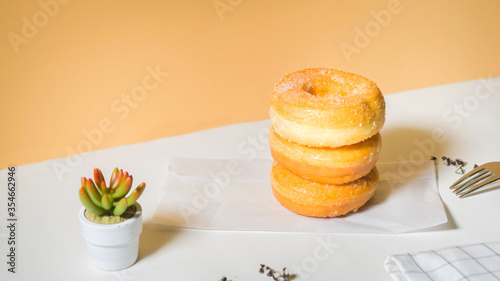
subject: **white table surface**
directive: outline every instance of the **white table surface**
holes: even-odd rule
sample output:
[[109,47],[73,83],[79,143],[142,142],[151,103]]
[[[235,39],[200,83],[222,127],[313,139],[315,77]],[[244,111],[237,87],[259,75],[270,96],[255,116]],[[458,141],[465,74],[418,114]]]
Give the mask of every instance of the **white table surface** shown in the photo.
[[[175,229],[151,223],[169,157],[234,158],[269,157],[268,141],[260,137],[269,124],[268,120],[254,122],[236,124],[195,133],[94,152],[82,156],[59,159],[17,167],[17,191],[16,274],[7,272],[7,170],[0,171],[0,247],[1,253],[0,280],[219,280],[223,275],[232,280],[272,280],[258,273],[259,265],[265,264],[277,269],[287,267],[297,274],[296,280],[391,280],[383,266],[386,256],[393,254],[500,240],[500,183],[465,199],[457,199],[447,187],[459,177],[452,167],[445,166],[438,160],[436,167],[439,191],[447,211],[448,223],[429,229],[399,234],[335,234],[217,231]],[[500,160],[500,77],[483,79],[404,92],[387,96],[387,121],[382,131],[383,150],[379,161],[396,161],[409,160],[418,166],[419,157],[442,156],[461,158],[470,164],[465,167],[470,170],[474,164]],[[94,268],[90,261],[84,241],[81,236],[77,214],[81,206],[77,194],[81,176],[92,177],[93,167],[100,167],[108,177],[115,165],[131,172],[136,183],[146,181],[147,188],[140,200],[144,210],[144,228],[140,242],[139,259],[135,265],[121,272],[106,272]],[[58,176],[56,166],[68,168],[65,173]],[[433,138],[438,131],[446,140]]]

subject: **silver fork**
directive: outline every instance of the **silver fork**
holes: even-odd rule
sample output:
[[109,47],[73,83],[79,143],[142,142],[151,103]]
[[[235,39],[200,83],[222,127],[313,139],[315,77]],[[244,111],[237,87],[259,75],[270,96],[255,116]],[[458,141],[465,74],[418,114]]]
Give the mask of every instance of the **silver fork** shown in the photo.
[[500,162],[490,162],[477,167],[472,170],[463,176],[450,186],[450,190],[452,190],[457,196],[461,198],[482,187],[489,184],[494,182],[500,179]]

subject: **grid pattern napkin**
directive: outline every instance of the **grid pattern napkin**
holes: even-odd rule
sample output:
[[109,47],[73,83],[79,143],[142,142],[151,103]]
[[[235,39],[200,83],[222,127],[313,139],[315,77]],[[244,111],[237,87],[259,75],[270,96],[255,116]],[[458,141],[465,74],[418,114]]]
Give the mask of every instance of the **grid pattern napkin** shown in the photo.
[[441,281],[450,280],[460,280],[479,281],[500,280],[500,241],[498,242],[484,243],[471,245],[451,247],[442,249],[397,255],[389,256],[385,262],[385,269],[394,280],[401,281],[422,281],[437,280]]

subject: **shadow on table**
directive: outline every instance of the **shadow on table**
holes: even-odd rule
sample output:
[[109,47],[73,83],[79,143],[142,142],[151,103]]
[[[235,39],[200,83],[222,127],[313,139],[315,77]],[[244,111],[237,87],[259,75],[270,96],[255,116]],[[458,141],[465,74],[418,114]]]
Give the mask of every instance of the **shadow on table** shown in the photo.
[[[438,145],[432,141],[430,132],[419,129],[404,127],[395,127],[397,128],[386,129],[381,131],[382,141],[382,146],[378,161],[378,163],[397,163],[397,169],[393,168],[390,172],[384,174],[383,170],[379,169],[379,175],[381,180],[395,182],[410,181],[416,176],[415,171],[423,164],[428,162],[435,153],[439,154]],[[374,204],[379,204],[386,200],[395,190],[399,185],[387,184],[385,182],[380,184],[378,193],[368,202],[367,206]],[[436,170],[436,177],[438,175]]]
[[423,130],[419,128],[399,127],[388,129],[382,129],[381,133],[382,139],[382,149],[380,154],[379,161],[386,162],[403,161],[418,162],[416,161],[429,160],[433,156],[438,158],[442,156],[442,154],[446,147],[447,142],[439,139],[437,134],[433,134],[433,130]]
[[[411,165],[416,166],[425,161],[429,160],[433,157],[440,158],[447,149],[448,142],[440,140],[438,135],[434,134],[432,130],[423,130],[419,128],[401,127],[387,129],[381,131],[382,141],[382,149],[378,162],[406,162],[406,166],[402,166],[400,173],[404,174],[406,169],[406,171],[411,170]],[[434,231],[438,231],[456,229],[457,226],[445,203],[443,202],[444,209],[448,220],[446,223],[436,226],[420,230],[413,231],[411,232]],[[387,192],[375,198],[379,202],[384,201],[391,192]],[[435,166],[436,172],[436,182],[438,179],[437,166]],[[368,202],[367,207],[370,207],[370,202]],[[411,178],[405,178],[405,180],[411,180]]]
[[179,234],[179,230],[177,229],[170,228],[150,222],[143,222],[143,230],[140,237],[139,246],[139,255],[138,260],[153,254],[159,249],[173,240],[175,236]]

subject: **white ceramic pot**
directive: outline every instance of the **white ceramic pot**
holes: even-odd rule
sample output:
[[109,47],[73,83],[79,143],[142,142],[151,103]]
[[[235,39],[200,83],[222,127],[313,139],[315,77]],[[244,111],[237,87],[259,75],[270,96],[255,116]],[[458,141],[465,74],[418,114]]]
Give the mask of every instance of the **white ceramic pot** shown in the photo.
[[134,264],[138,257],[139,237],[142,231],[142,207],[136,202],[136,213],[133,217],[121,223],[106,225],[94,223],[88,220],[85,216],[85,208],[82,208],[79,213],[79,217],[82,234],[86,242],[91,259],[95,266],[103,270],[115,271],[124,269]]

